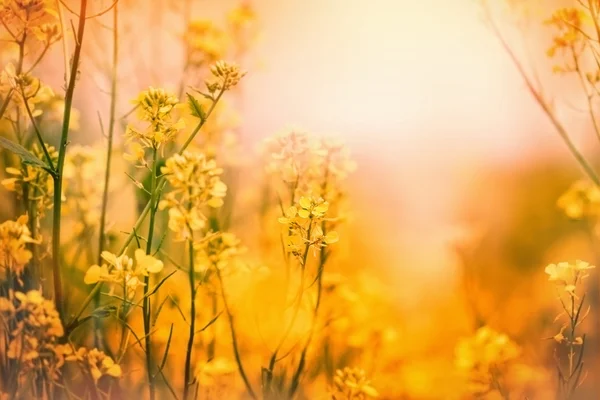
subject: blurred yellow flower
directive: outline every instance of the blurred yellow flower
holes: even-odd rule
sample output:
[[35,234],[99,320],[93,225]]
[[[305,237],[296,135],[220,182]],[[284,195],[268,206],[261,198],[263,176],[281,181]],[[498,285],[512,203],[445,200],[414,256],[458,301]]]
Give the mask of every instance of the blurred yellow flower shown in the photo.
[[365,371],[357,368],[347,368],[336,370],[332,387],[330,388],[332,400],[364,400],[368,398],[375,398],[379,396],[379,394],[376,389],[372,386],[370,380],[367,379]]

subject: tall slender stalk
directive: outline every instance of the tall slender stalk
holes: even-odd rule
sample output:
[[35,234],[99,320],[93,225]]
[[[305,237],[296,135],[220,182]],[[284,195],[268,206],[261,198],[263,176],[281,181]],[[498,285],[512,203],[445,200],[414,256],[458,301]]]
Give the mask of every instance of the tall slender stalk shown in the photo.
[[256,400],[257,397],[247,376],[244,369],[239,350],[239,346],[237,340],[237,335],[235,330],[234,319],[226,297],[224,285],[220,270],[219,270],[216,265],[214,267],[218,278],[221,289],[221,294],[226,314],[227,314],[235,360],[237,365],[240,376],[241,376],[248,393],[251,398]]
[[[148,296],[149,284],[149,276],[146,276],[144,280],[143,318],[144,322],[145,345],[146,359],[146,366],[149,383],[150,400],[155,400],[155,386],[154,375],[152,372],[152,358],[151,323],[151,307],[150,296]],[[152,253],[152,247],[155,219],[157,208],[158,193],[157,186],[158,154],[157,147],[153,148],[152,165],[150,211],[150,219],[147,238],[146,254],[149,255]]]
[[[98,245],[98,252],[97,263],[101,266],[102,260],[101,255],[104,249],[106,238],[106,218],[108,203],[108,198],[110,179],[112,152],[115,123],[115,117],[117,94],[117,77],[118,55],[118,3],[113,8],[113,62],[111,72],[111,92],[109,118],[107,137],[108,141],[107,148],[105,174],[100,219]],[[99,291],[94,298],[94,308],[99,307],[100,299]],[[100,321],[95,319],[95,329],[97,332],[100,328]]]
[[[102,286],[102,282],[96,284],[90,293],[83,302],[72,320],[67,326],[67,332],[71,331],[79,324],[79,320],[94,297],[100,292]],[[151,209],[151,201],[149,201],[136,221],[132,230],[127,237],[118,252],[118,254],[123,254],[143,224]],[[225,90],[221,90],[215,99],[215,100],[207,112],[205,118],[200,120],[184,144],[177,153],[181,154],[184,152],[211,115],[216,105],[222,96]],[[157,191],[159,192],[166,186],[166,181],[162,176],[158,181],[158,187]]]
[[190,294],[191,298],[190,305],[190,322],[189,337],[187,347],[185,363],[184,382],[184,391],[183,400],[187,400],[188,398],[191,372],[191,362],[194,342],[196,311],[195,300],[196,296],[195,281],[194,254],[193,239],[189,239],[189,269],[188,276],[190,288]]
[[73,55],[70,75],[65,97],[65,104],[60,144],[58,149],[59,153],[56,170],[56,174],[53,178],[54,184],[52,246],[52,267],[54,290],[54,295],[56,308],[64,321],[64,311],[62,284],[60,266],[61,208],[63,173],[66,153],[75,85],[77,80],[77,72],[80,60],[86,21],[86,16],[87,0],[81,0],[78,27],[76,37],[76,43]]

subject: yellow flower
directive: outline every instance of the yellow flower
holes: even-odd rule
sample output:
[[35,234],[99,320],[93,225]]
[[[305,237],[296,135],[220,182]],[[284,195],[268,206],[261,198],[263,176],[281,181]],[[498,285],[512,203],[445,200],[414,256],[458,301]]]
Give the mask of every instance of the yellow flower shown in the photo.
[[167,159],[165,166],[160,169],[171,186],[172,189],[159,204],[160,209],[169,208],[169,228],[176,233],[176,240],[187,240],[191,238],[194,231],[204,228],[206,219],[203,209],[207,206],[215,208],[221,207],[228,188],[220,179],[223,170],[217,167],[215,160],[208,160],[204,154],[185,151],[182,155],[177,154]]
[[96,348],[88,349],[84,347],[80,347],[76,352],[72,348],[66,355],[65,359],[68,361],[76,361],[91,378],[96,385],[102,376],[107,376],[115,378],[120,378],[122,374],[121,368],[112,358]]
[[492,373],[499,371],[509,363],[517,359],[521,351],[520,347],[510,339],[507,335],[498,332],[488,326],[483,326],[477,330],[473,336],[460,339],[455,348],[455,364],[459,371],[465,374],[471,383],[471,388],[474,393],[482,393],[492,389],[493,377]]
[[134,255],[135,259],[135,268],[133,259],[124,254],[118,257],[114,254],[107,251],[102,252],[101,256],[106,263],[101,266],[93,265],[87,270],[84,279],[85,284],[94,284],[98,282],[105,282],[120,285],[127,298],[133,298],[138,287],[144,286],[143,279],[139,278],[147,276],[152,273],[159,273],[163,268],[163,262],[150,255],[146,255],[144,251],[137,248]]
[[139,269],[140,268],[147,273],[156,273],[160,272],[163,268],[163,262],[150,255],[146,255],[144,251],[140,249],[136,249],[135,254],[136,261]]
[[597,218],[600,214],[600,188],[589,181],[582,180],[576,182],[558,199],[557,204],[569,218],[575,219],[590,218]]
[[[53,199],[54,189],[52,177],[47,171],[37,166],[21,163],[20,168],[10,167],[6,169],[7,174],[12,177],[4,179],[0,182],[5,189],[17,193],[18,198],[26,198],[31,201],[35,201],[37,205],[37,213],[40,218],[45,215],[45,211],[53,206]],[[32,153],[45,163],[46,158],[40,146],[36,142],[32,147]],[[55,166],[58,158],[58,153],[53,146],[45,145]]]
[[223,270],[236,260],[239,255],[246,250],[241,246],[241,242],[234,234],[226,232],[220,232],[202,240],[194,242],[195,260],[195,265],[198,272],[203,272],[213,267]]
[[379,394],[376,389],[372,386],[370,380],[367,379],[365,371],[357,368],[347,368],[336,370],[332,386],[330,389],[332,400],[360,400],[368,398],[375,398],[379,396]]
[[27,245],[31,243],[37,244],[40,241],[33,238],[27,224],[28,220],[28,216],[24,215],[13,221],[6,221],[0,225],[0,267],[11,270],[12,273],[18,276],[22,275],[26,264],[30,261],[32,254],[27,248]]
[[208,90],[212,93],[222,90],[224,91],[229,90],[238,84],[241,79],[246,75],[246,72],[242,72],[236,64],[220,60],[211,66],[210,70],[213,76],[218,79],[211,83],[207,83]]
[[[139,130],[131,126],[127,127],[125,135],[128,140],[135,140],[145,148],[149,148],[158,149],[166,143],[172,140],[177,133],[185,127],[184,119],[179,119],[175,120],[172,112],[178,104],[178,100],[176,96],[167,92],[163,89],[150,87],[148,90],[141,92],[134,102],[138,107],[138,118],[142,121],[148,122],[148,126],[143,130]],[[134,155],[129,157],[138,160],[142,159],[139,147],[134,147]]]
[[574,263],[563,262],[548,265],[545,269],[545,273],[549,275],[549,281],[554,282],[559,285],[564,286],[564,288],[570,295],[574,295],[577,284],[579,284],[583,278],[587,276],[587,271],[596,267],[586,262],[577,259]]
[[210,20],[197,20],[191,22],[187,28],[185,36],[185,42],[187,49],[187,57],[190,65],[198,67],[207,63],[213,63],[222,58],[227,53],[228,42],[225,33]]

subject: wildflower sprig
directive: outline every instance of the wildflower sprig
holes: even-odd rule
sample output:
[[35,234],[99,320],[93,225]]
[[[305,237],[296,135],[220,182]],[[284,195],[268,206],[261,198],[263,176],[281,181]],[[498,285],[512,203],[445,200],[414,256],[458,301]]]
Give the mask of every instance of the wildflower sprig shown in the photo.
[[[36,205],[36,218],[42,218],[45,214],[45,210],[49,209],[53,207],[53,198],[54,194],[53,179],[52,175],[45,169],[31,163],[21,162],[20,168],[10,167],[6,167],[6,172],[10,177],[6,178],[1,181],[2,186],[7,190],[16,193],[19,198]],[[34,142],[32,149],[32,154],[41,161],[44,159],[44,153],[38,144]],[[52,162],[56,162],[58,157],[58,153],[53,146],[45,145],[50,158]]]
[[[64,333],[63,327],[60,318],[53,301],[44,298],[40,292],[36,290],[25,292],[11,292],[8,297],[0,297],[0,318],[3,322],[0,327],[0,331],[8,339],[1,345],[4,347],[0,353],[14,363],[17,380],[10,382],[3,382],[4,387],[16,387],[21,384],[20,380],[32,372],[43,371],[50,377],[56,379],[63,360],[58,351],[58,342]],[[7,365],[7,360],[3,360],[4,365]]]
[[585,334],[581,334],[579,328],[590,312],[590,306],[584,309],[585,296],[584,281],[589,275],[589,271],[596,267],[578,259],[574,262],[563,262],[548,265],[544,270],[549,276],[549,281],[554,283],[558,290],[558,298],[564,311],[556,318],[564,320],[559,332],[553,338],[559,346],[567,346],[567,368],[563,368],[563,364],[557,355],[555,356],[557,365],[559,398],[564,399],[571,399],[585,376],[583,372],[583,357],[586,339]]
[[185,151],[182,155],[177,154],[167,159],[165,166],[161,168],[161,172],[172,188],[159,204],[159,209],[169,209],[169,227],[176,235],[176,240],[184,241],[193,237],[193,232],[203,229],[206,224],[205,207],[217,208],[221,207],[228,188],[220,179],[223,170],[217,167],[215,160],[208,160],[203,153]]
[[329,207],[329,203],[320,198],[306,197],[301,197],[296,205],[287,209],[284,216],[278,219],[279,223],[283,225],[288,233],[285,237],[286,250],[293,255],[300,258],[303,264],[306,262],[305,256],[301,257],[311,246],[315,249],[335,243],[339,240],[339,235],[334,230],[324,234],[320,222],[324,220]]
[[125,254],[118,256],[107,251],[102,252],[102,257],[105,262],[101,266],[97,265],[92,265],[87,271],[84,278],[85,284],[95,284],[99,282],[105,282],[113,285],[117,285],[121,286],[125,298],[130,300],[134,298],[136,291],[139,287],[145,286],[144,278],[152,274],[159,273],[163,268],[163,262],[150,255],[146,255],[142,249],[136,249],[134,257],[135,261]]
[[4,271],[8,278],[13,277],[19,278],[22,275],[26,265],[32,259],[32,253],[26,246],[31,243],[39,243],[39,239],[33,238],[28,225],[28,217],[24,214],[15,221],[9,220],[0,224],[0,266]]
[[[583,26],[588,16],[581,8],[562,8],[555,11],[551,17],[545,21],[546,25],[552,26],[556,33],[553,39],[552,45],[547,51],[548,57],[553,57],[558,54],[567,55],[567,59],[572,58],[578,58],[586,48],[587,42]],[[567,62],[562,66],[557,67],[562,72],[569,72],[576,71],[578,66]]]
[[502,380],[510,363],[516,360],[521,352],[520,347],[505,334],[501,333],[486,325],[480,328],[470,337],[460,339],[455,348],[455,364],[459,371],[465,374],[468,382],[470,392],[475,395],[481,395],[493,390],[497,390],[503,398],[508,398],[507,389]]
[[125,159],[138,163],[139,165],[149,168],[145,158],[145,149],[157,150],[163,148],[165,144],[173,140],[176,134],[180,132],[185,126],[183,119],[178,119],[174,116],[173,112],[178,103],[177,97],[161,88],[150,87],[148,90],[141,92],[134,102],[137,106],[139,119],[148,124],[145,128],[140,130],[130,125],[128,125],[125,135],[131,144],[131,153],[125,155]]
[[333,384],[330,388],[331,400],[363,400],[377,398],[379,394],[376,389],[372,386],[371,381],[368,379],[364,370],[358,368],[354,368],[344,367],[346,368],[336,370],[333,380]]

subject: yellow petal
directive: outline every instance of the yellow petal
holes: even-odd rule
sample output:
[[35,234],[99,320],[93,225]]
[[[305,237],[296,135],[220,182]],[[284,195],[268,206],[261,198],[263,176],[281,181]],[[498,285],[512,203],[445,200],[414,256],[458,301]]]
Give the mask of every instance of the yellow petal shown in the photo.
[[84,279],[84,283],[89,285],[90,284],[94,284],[100,281],[100,279],[103,275],[103,268],[97,265],[92,265],[86,272]]
[[298,216],[305,219],[310,217],[310,212],[308,210],[304,209],[298,211]]
[[163,269],[163,262],[150,255],[146,255],[142,249],[137,249],[135,252],[135,256],[138,266],[144,270],[150,273],[157,273]]
[[328,232],[324,239],[325,243],[330,244],[335,243],[339,241],[339,236],[337,232],[333,231],[329,232]]
[[300,206],[305,209],[310,209],[311,205],[311,201],[310,199],[305,197],[301,197],[299,201]]

